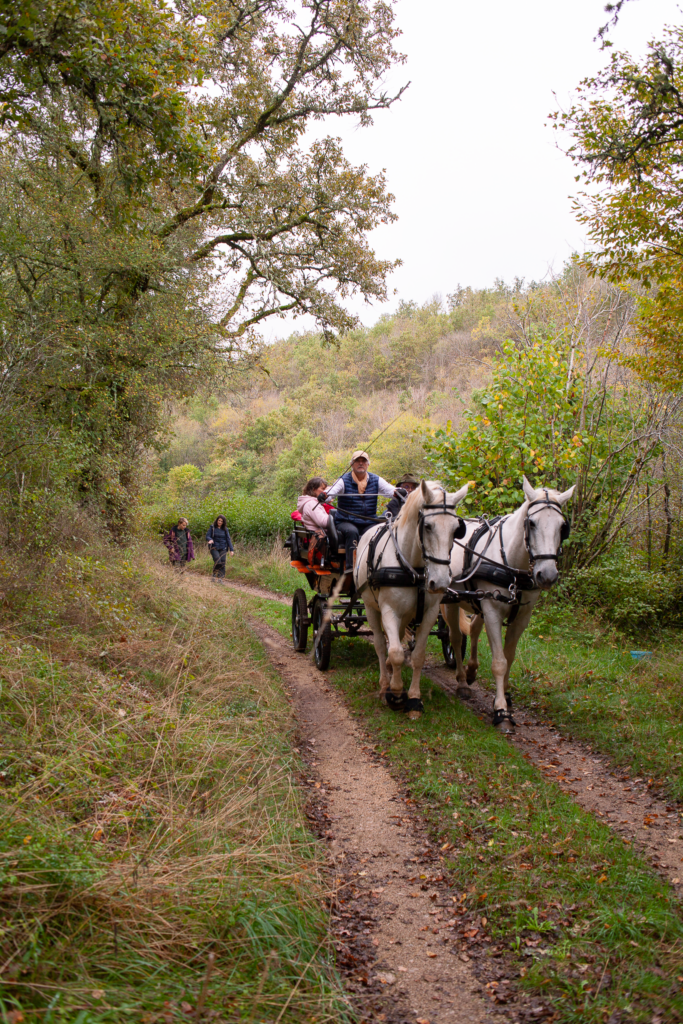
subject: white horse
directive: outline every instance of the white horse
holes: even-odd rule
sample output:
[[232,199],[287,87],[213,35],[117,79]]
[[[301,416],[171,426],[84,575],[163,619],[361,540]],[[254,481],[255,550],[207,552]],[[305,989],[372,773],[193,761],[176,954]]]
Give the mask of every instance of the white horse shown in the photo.
[[[423,710],[420,694],[420,680],[428,636],[438,616],[440,599],[451,581],[450,557],[455,536],[464,535],[464,525],[455,509],[467,492],[469,484],[454,493],[448,493],[437,483],[423,481],[420,487],[410,494],[394,523],[365,532],[359,543],[354,574],[355,587],[362,596],[380,666],[380,699],[395,709],[406,710],[409,718],[418,719]],[[408,623],[422,616],[415,634],[415,646],[411,657],[412,681],[406,700],[400,671],[405,659],[402,642]],[[401,577],[411,585],[391,585],[392,573],[394,579]],[[391,668],[391,681],[387,673],[387,660]],[[425,579],[418,587],[418,580],[423,574]]]
[[[475,604],[470,601],[443,605],[442,612],[449,628],[451,644],[456,660],[456,678],[461,686],[476,679],[478,665],[477,644],[481,629],[485,626],[492,656],[492,670],[496,686],[493,708],[493,724],[503,732],[511,732],[514,725],[509,690],[509,677],[519,639],[529,622],[541,592],[550,589],[558,579],[557,563],[563,542],[569,534],[569,524],[561,510],[574,492],[574,486],[562,493],[546,488],[534,489],[524,476],[523,485],[526,500],[518,510],[483,528],[485,521],[468,521],[466,534],[461,543],[454,546],[451,559],[453,578],[452,591],[482,591],[499,597],[480,598]],[[471,640],[470,658],[465,670],[462,662],[461,645],[462,635],[469,633]],[[467,623],[464,611],[476,614],[471,623]],[[464,545],[473,546],[473,552],[466,557]],[[503,647],[502,626],[508,621]],[[474,544],[469,543],[479,530],[479,535]]]

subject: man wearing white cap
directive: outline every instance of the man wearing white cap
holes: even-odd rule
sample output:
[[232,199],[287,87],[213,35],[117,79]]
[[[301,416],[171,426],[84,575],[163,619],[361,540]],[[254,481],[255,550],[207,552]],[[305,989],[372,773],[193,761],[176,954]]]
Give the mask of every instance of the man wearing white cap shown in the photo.
[[369,457],[365,451],[356,450],[351,457],[351,469],[338,479],[327,491],[327,498],[338,497],[337,510],[334,514],[335,523],[340,540],[340,545],[345,547],[345,567],[347,572],[353,569],[353,553],[362,534],[375,525],[374,519],[377,515],[377,501],[379,495],[390,497],[394,495],[395,487],[384,479],[368,471]]

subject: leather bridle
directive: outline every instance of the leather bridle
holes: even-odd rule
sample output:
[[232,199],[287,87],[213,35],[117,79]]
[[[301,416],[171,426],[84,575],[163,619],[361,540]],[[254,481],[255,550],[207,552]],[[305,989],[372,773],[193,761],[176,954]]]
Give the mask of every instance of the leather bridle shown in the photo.
[[[549,498],[548,490],[544,488],[544,498],[534,500],[529,503],[524,525],[524,542],[529,558],[530,566],[533,570],[535,562],[541,560],[553,560],[557,562],[562,554],[562,543],[569,536],[570,526],[569,522],[562,511],[562,506],[557,502]],[[561,515],[563,522],[560,547],[556,553],[532,553],[530,542],[530,518],[546,507],[554,508]],[[535,513],[531,511],[534,506],[540,506]]]
[[444,559],[433,556],[427,553],[424,542],[424,528],[425,520],[431,516],[448,514],[459,521],[454,536],[455,540],[465,535],[466,525],[464,521],[455,510],[457,505],[446,505],[446,491],[443,490],[443,503],[424,504],[418,513],[418,534],[423,558],[425,562],[431,562],[435,564],[450,565],[450,556]]

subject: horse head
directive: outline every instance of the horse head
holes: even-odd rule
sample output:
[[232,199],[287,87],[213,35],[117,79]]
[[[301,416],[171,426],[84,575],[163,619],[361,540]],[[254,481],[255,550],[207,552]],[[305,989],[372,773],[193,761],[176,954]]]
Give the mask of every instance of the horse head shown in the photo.
[[401,525],[408,531],[414,530],[417,549],[425,565],[425,589],[432,593],[446,590],[451,583],[450,557],[454,539],[462,530],[462,521],[457,514],[457,505],[466,495],[469,485],[465,485],[455,493],[448,493],[438,482],[422,480],[421,486],[409,495],[400,518]]
[[569,523],[562,511],[562,507],[572,496],[575,489],[575,485],[563,493],[549,488],[533,488],[524,475],[523,480],[523,488],[528,503],[524,528],[524,536],[535,585],[542,590],[549,590],[558,579],[557,563],[563,542],[569,536]]

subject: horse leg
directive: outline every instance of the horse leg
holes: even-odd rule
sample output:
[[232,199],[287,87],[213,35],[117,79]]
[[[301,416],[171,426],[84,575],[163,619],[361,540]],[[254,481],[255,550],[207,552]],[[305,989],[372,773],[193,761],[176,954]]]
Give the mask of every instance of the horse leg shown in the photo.
[[494,713],[493,720],[494,724],[501,732],[508,733],[513,732],[513,724],[509,721],[505,691],[505,682],[508,671],[508,662],[503,650],[502,627],[502,618],[497,608],[491,608],[490,603],[485,606],[483,617],[492,657],[491,663],[496,689],[493,707]]
[[510,686],[509,683],[510,671],[515,657],[517,645],[522,634],[526,628],[530,620],[533,609],[533,606],[527,611],[520,610],[511,624],[507,627],[506,632],[504,648],[504,653],[507,663],[507,669],[505,675],[504,683],[507,705],[511,708]]
[[442,613],[449,630],[450,642],[456,661],[456,670],[457,694],[462,697],[470,697],[470,692],[466,685],[466,676],[462,654],[463,646],[462,642],[464,635],[461,630],[460,610],[459,605],[447,604],[442,607]]
[[382,627],[382,620],[381,615],[378,609],[374,608],[366,601],[365,608],[367,619],[373,634],[373,642],[378,658],[380,670],[379,691],[381,701],[386,703],[386,692],[389,687],[389,677],[387,671],[387,648],[385,636]]
[[420,718],[424,710],[421,699],[420,685],[422,669],[426,654],[427,641],[438,615],[439,606],[437,601],[433,608],[425,609],[423,620],[416,632],[416,640],[412,655],[412,675],[411,684],[408,692],[407,717],[412,720],[416,720]]
[[478,642],[484,623],[484,617],[480,614],[476,614],[470,622],[470,657],[466,669],[466,678],[469,685],[476,681],[479,664],[478,657]]
[[401,631],[401,622],[399,617],[392,607],[386,604],[382,612],[382,624],[386,636],[388,648],[387,662],[392,671],[390,689],[395,696],[403,693],[403,684],[401,672],[405,657],[400,635]]
[[458,605],[446,604],[441,609],[444,620],[449,630],[449,636],[451,645],[456,661],[456,680],[459,684],[465,681],[465,676],[462,658],[462,636],[459,619],[459,609]]

